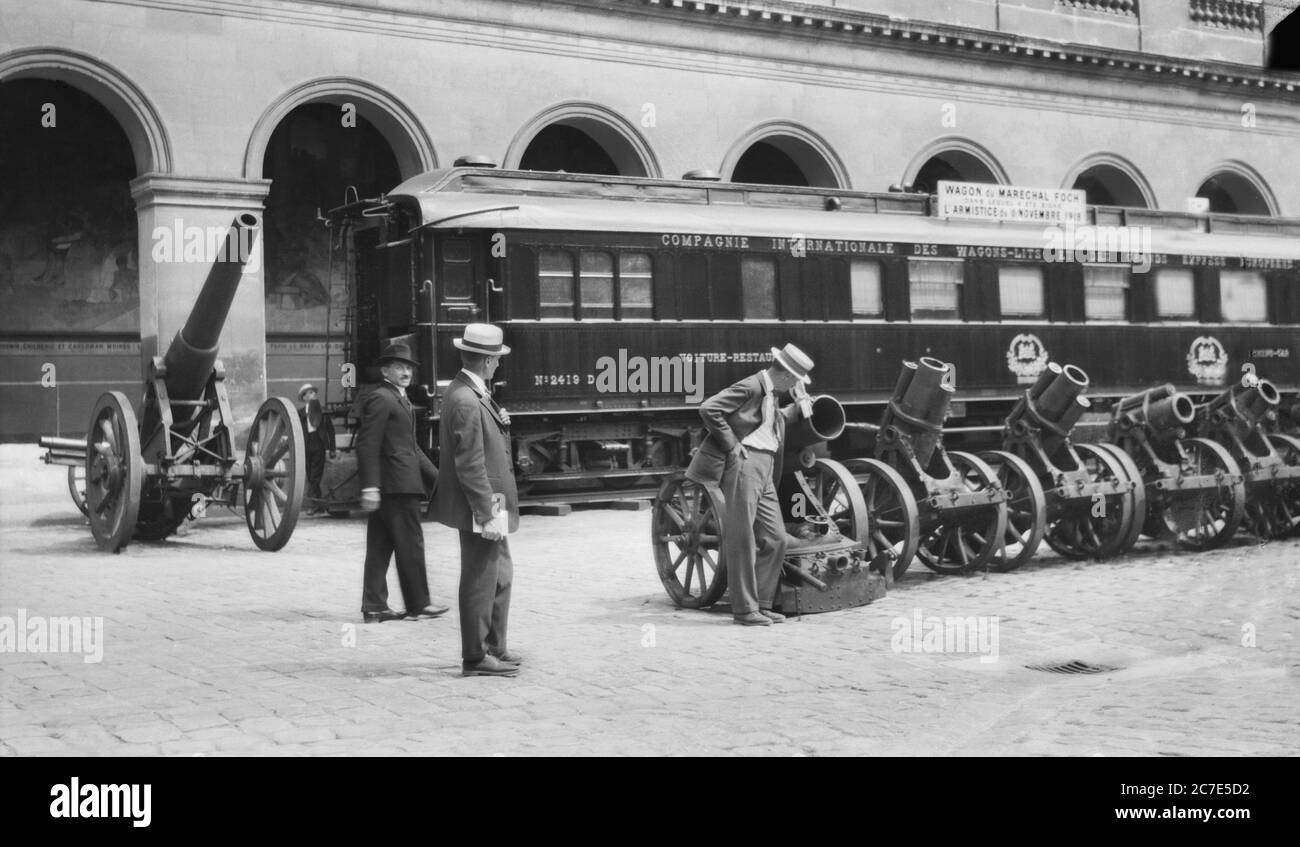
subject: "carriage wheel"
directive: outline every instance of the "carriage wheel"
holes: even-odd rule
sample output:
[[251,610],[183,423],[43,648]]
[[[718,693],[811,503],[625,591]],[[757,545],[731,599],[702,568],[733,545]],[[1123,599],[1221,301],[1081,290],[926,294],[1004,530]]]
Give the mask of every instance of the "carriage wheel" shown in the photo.
[[999,483],[1007,494],[1007,518],[1003,545],[998,545],[989,568],[999,572],[1011,571],[1028,561],[1038,549],[1046,529],[1046,497],[1040,482],[1032,468],[1023,458],[1006,451],[990,451],[979,454],[996,471]]
[[262,404],[249,432],[244,465],[243,494],[246,522],[253,541],[261,550],[272,551],[281,549],[289,540],[299,516],[305,483],[305,446],[300,420],[292,403],[283,397],[273,397]]
[[[955,511],[939,510],[939,522],[921,536],[918,555],[923,564],[939,573],[952,574],[963,573],[986,566],[1000,547],[1006,530],[1007,508],[1005,501],[983,506],[974,506]],[[961,484],[971,492],[982,493],[1000,490],[996,474],[990,466],[973,454],[953,451],[948,454],[961,477]]]
[[86,486],[86,508],[93,535],[99,548],[111,552],[120,552],[133,537],[140,507],[144,470],[137,423],[132,407],[123,392],[113,391],[101,395],[93,410],[87,431]]
[[[1108,558],[1121,552],[1136,539],[1134,516],[1134,495],[1132,491],[1101,495],[1103,499],[1082,498],[1062,504],[1049,522],[1046,538],[1048,545],[1059,554],[1070,559]],[[1082,466],[1093,483],[1117,482],[1122,489],[1129,481],[1128,471],[1119,456],[1106,445],[1096,444],[1075,445]]]
[[89,515],[86,503],[86,462],[81,464],[68,466],[67,481],[68,489],[73,502],[84,516],[88,517]]
[[719,489],[693,482],[680,473],[663,481],[654,501],[651,525],[652,542],[658,574],[669,595],[678,607],[695,609],[712,605],[720,599],[726,589],[727,575],[721,561],[723,534],[723,499]]
[[1133,484],[1131,495],[1132,513],[1129,530],[1116,552],[1122,554],[1130,550],[1141,535],[1148,516],[1148,500],[1145,481],[1135,460],[1127,452],[1117,445],[1109,443],[1101,443],[1096,445],[1110,453],[1120,464],[1124,472]]
[[[868,514],[858,483],[844,465],[835,460],[818,458],[811,468],[801,468],[784,478],[778,492],[784,518],[791,523],[798,523],[816,536],[808,540],[819,541],[831,533],[831,523],[845,539],[852,541],[865,540],[868,527]],[[803,502],[808,498],[804,486],[811,495],[813,502]]]
[[1202,438],[1189,438],[1182,442],[1191,462],[1192,474],[1237,476],[1235,484],[1224,481],[1217,487],[1181,493],[1167,499],[1160,517],[1179,545],[1192,550],[1208,550],[1218,548],[1233,536],[1245,514],[1245,490],[1238,465],[1225,448],[1213,441]]
[[[1292,477],[1274,482],[1271,496],[1266,499],[1270,506],[1269,521],[1274,538],[1283,538],[1300,534],[1300,478]],[[1284,467],[1291,469],[1291,473],[1300,473],[1300,438],[1279,434],[1268,434],[1267,439],[1281,459]]]
[[919,541],[919,512],[914,496],[904,478],[893,467],[882,461],[874,459],[853,459],[844,464],[859,486],[867,516],[869,530],[865,539],[868,561],[874,562],[887,552],[894,557],[893,576],[896,581],[904,574],[917,552]]

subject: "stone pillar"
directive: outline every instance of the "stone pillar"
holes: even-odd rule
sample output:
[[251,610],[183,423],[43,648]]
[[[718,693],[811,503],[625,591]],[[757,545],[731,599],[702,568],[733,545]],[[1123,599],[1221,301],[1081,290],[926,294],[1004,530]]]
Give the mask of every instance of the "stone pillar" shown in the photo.
[[[251,212],[261,223],[270,180],[217,179],[147,174],[130,182],[138,218],[141,365],[143,378],[151,357],[163,354],[188,317],[222,241],[214,234],[224,233],[238,214]],[[263,245],[260,227],[220,338],[219,359],[225,367],[226,385],[231,404],[236,447],[242,448],[249,425],[266,396],[266,360]]]

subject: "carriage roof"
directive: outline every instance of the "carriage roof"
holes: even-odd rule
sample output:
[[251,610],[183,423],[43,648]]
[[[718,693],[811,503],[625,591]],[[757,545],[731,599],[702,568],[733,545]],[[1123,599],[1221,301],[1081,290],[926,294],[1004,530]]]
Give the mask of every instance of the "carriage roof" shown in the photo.
[[[945,220],[930,216],[930,197],[911,193],[875,193],[841,189],[778,186],[694,180],[673,180],[460,167],[428,172],[401,183],[387,197],[415,212],[418,227],[436,229],[532,230],[554,232],[659,233],[789,238],[1001,246],[1017,248],[1043,248],[1047,224]],[[1199,215],[1143,209],[1089,206],[1089,224],[1151,228],[1151,250],[1156,253],[1213,256],[1244,256],[1267,259],[1300,259],[1300,219],[1217,214]],[[837,210],[827,210],[833,197]]]

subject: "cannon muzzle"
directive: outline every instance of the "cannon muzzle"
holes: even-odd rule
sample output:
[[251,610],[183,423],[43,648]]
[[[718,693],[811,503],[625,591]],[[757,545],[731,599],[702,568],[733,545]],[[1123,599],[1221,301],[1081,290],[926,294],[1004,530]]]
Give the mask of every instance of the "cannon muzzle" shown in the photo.
[[787,451],[798,451],[817,443],[829,441],[839,437],[845,428],[846,418],[842,405],[831,395],[819,395],[811,398],[813,415],[809,418],[801,418],[798,422],[787,427],[784,446]]
[[1153,435],[1166,434],[1180,429],[1191,422],[1195,416],[1195,406],[1188,395],[1176,391],[1171,394],[1156,394],[1144,404],[1133,405],[1125,410],[1133,416],[1135,423],[1146,427]]
[[885,424],[893,426],[900,436],[910,442],[917,459],[922,466],[928,465],[941,438],[941,427],[947,415],[954,389],[951,365],[930,357],[922,357],[916,362],[905,361],[886,416]]
[[1053,379],[1035,399],[1037,410],[1045,419],[1059,424],[1063,417],[1078,405],[1074,402],[1089,385],[1089,379],[1085,372],[1073,365],[1051,367],[1057,363],[1050,363],[1048,370],[1053,372]]
[[[191,401],[201,398],[217,357],[219,339],[250,253],[254,235],[259,222],[254,214],[242,213],[235,218],[185,324],[172,340],[163,361],[166,371],[165,383],[170,400]],[[183,416],[189,418],[194,409]]]
[[1272,411],[1278,408],[1281,402],[1281,394],[1269,380],[1260,380],[1256,383],[1248,386],[1235,385],[1228,388],[1198,411],[1198,416],[1210,424],[1234,422],[1253,428]]

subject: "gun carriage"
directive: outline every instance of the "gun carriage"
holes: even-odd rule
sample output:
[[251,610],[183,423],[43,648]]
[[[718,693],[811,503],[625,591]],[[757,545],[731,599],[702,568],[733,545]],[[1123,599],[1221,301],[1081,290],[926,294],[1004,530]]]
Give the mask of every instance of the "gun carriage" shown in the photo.
[[1295,533],[1300,526],[1300,438],[1269,431],[1277,420],[1281,397],[1276,387],[1268,380],[1256,379],[1248,383],[1228,388],[1216,398],[1197,409],[1195,425],[1198,434],[1226,447],[1242,472],[1245,489],[1245,523],[1254,534],[1262,539],[1283,538]]
[[901,577],[915,556],[937,573],[959,573],[986,566],[1000,549],[1006,532],[1007,498],[996,473],[984,460],[971,453],[944,450],[941,430],[955,389],[955,370],[950,364],[924,356],[916,362],[906,362],[879,425],[853,424],[854,428],[874,436],[873,458],[856,458],[845,463],[859,487],[873,523],[868,538],[868,553],[874,556],[886,548],[894,551],[894,579]]
[[1138,512],[1124,550],[1142,533],[1154,537],[1173,537],[1180,546],[1201,550],[1218,548],[1233,535],[1245,516],[1245,485],[1239,466],[1225,447],[1205,437],[1189,437],[1189,429],[1195,420],[1195,407],[1190,397],[1168,384],[1128,396],[1115,405],[1109,431],[1112,454],[1124,453],[1127,469],[1132,479],[1141,479],[1146,490],[1145,516]]
[[[235,219],[184,326],[173,339],[165,355],[150,361],[139,419],[125,394],[116,390],[102,394],[91,412],[85,440],[42,438],[46,463],[69,465],[69,488],[86,517],[100,549],[118,553],[133,540],[158,540],[169,536],[189,517],[199,517],[209,504],[242,505],[252,541],[263,550],[279,550],[290,538],[300,511],[305,475],[305,448],[297,411],[289,400],[274,396],[261,405],[251,425],[242,462],[234,450],[233,419],[217,345],[247,258],[243,246],[259,223],[254,215],[242,214]],[[84,468],[84,496],[80,496],[77,464]]]
[[[813,415],[787,427],[783,473],[776,487],[789,537],[775,607],[786,614],[803,614],[863,605],[885,594],[893,550],[872,557],[863,541],[869,534],[869,515],[854,477],[842,463],[829,458],[825,443],[838,437],[846,426],[844,409],[832,396],[811,397]],[[725,535],[725,499],[718,486],[698,484],[679,472],[665,480],[654,499],[651,529],[657,571],[671,599],[682,608],[703,608],[721,601],[727,588],[727,573],[721,557]]]

